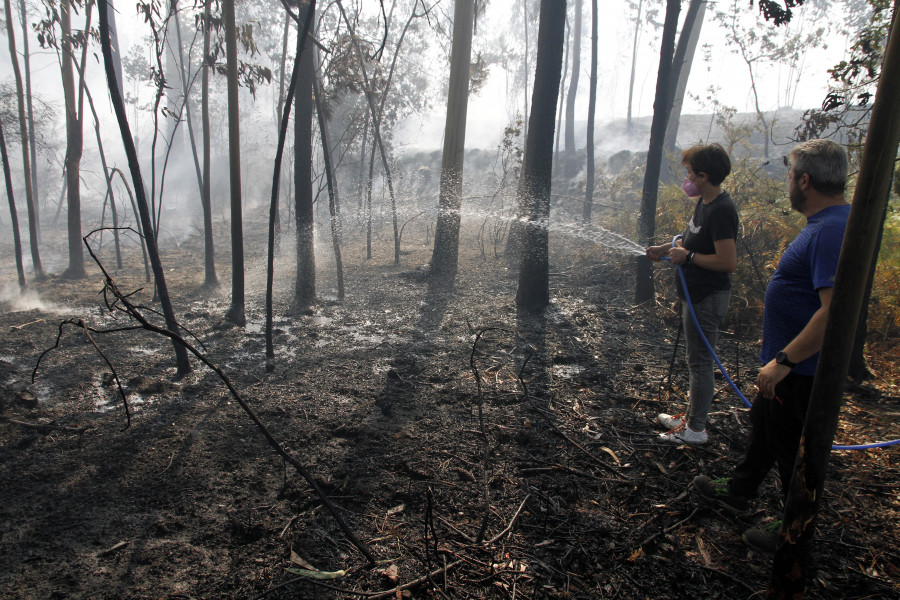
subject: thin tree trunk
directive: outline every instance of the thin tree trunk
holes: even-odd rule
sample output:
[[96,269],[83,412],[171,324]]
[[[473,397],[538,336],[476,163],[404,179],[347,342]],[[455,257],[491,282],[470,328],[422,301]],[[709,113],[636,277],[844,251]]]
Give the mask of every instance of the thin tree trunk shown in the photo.
[[[25,85],[25,92],[27,115],[28,142],[31,161],[31,174],[35,230],[33,234],[38,245],[41,239],[40,216],[40,197],[38,183],[37,164],[37,148],[35,130],[31,76],[29,37],[29,28],[27,20],[27,9],[25,0],[20,0],[19,4],[23,41],[23,61]],[[41,270],[40,278],[45,276]],[[31,232],[31,226],[29,222],[29,229]],[[35,270],[36,279],[38,276]]]
[[440,181],[440,197],[433,252],[430,267],[431,275],[448,285],[453,282],[457,271],[464,156],[472,41],[475,9],[474,0],[455,0],[451,62]]
[[516,299],[517,308],[533,311],[543,310],[549,303],[549,218],[553,149],[552,145],[561,75],[565,20],[565,2],[560,0],[541,0],[537,58],[529,129],[518,196],[526,221],[523,233],[522,254]]
[[[17,270],[18,280],[20,291],[24,290],[27,286],[25,277],[21,243],[17,212],[15,204],[13,184],[6,143],[2,127],[2,122],[0,122],[0,152],[2,152],[2,163],[4,174],[12,227],[14,244],[14,252]],[[8,23],[11,22],[7,14]]]
[[366,182],[365,170],[367,153],[366,151],[370,114],[366,111],[363,133],[360,142],[360,160],[358,174],[358,207],[357,212],[362,214],[366,195],[366,190],[369,186]]
[[[645,246],[650,244],[655,234],[655,221],[663,147],[667,119],[670,111],[670,85],[673,61],[675,36],[680,8],[680,0],[667,0],[666,11],[661,44],[660,56],[648,155],[644,178],[639,221],[640,233],[640,243]],[[654,292],[650,260],[640,256],[637,260],[637,272],[635,292],[636,304],[652,299]]]
[[279,118],[279,136],[274,163],[272,190],[270,205],[268,240],[266,297],[266,371],[271,372],[275,370],[273,328],[274,263],[279,207],[279,199],[282,163],[289,119],[298,79],[300,67],[300,60],[308,34],[315,8],[315,0],[311,0],[304,23],[298,30],[295,58],[286,97],[283,104],[283,113]]
[[35,278],[39,280],[44,277],[38,244],[38,213],[36,207],[32,174],[32,165],[25,106],[25,93],[16,48],[14,30],[12,26],[13,20],[10,0],[4,0],[4,7],[6,16],[8,45],[11,63],[13,68],[16,90],[17,106],[23,165],[23,173],[25,181],[26,203],[29,222],[29,233],[31,254]]
[[[109,199],[112,218],[113,220],[113,231],[117,270],[123,267],[121,252],[120,239],[118,227],[118,218],[112,181],[112,173],[107,163],[102,141],[100,129],[100,122],[95,108],[90,90],[85,85],[84,90],[87,96],[88,104],[94,119],[94,127],[101,164],[107,185],[107,189],[105,199]],[[79,71],[79,76],[84,80],[84,74]],[[102,242],[102,229],[101,231],[101,244]]]
[[232,304],[224,316],[227,321],[242,327],[246,324],[245,309],[245,288],[242,219],[242,200],[240,160],[240,142],[238,84],[238,65],[234,0],[224,0],[222,5],[226,40],[229,150],[232,250]]
[[638,0],[638,12],[635,21],[635,28],[633,40],[632,61],[629,84],[626,123],[627,131],[630,133],[633,127],[632,118],[633,99],[636,74],[637,48],[642,24],[641,19],[643,0]]
[[203,212],[204,232],[204,268],[205,272],[204,287],[213,288],[219,286],[215,268],[215,256],[211,204],[211,152],[209,102],[209,71],[211,66],[208,59],[210,53],[211,1],[207,1],[204,6],[204,55],[201,78],[201,117],[203,156],[201,202]]
[[62,77],[65,101],[67,144],[65,163],[68,213],[67,222],[69,265],[62,275],[67,278],[79,279],[85,276],[81,229],[80,190],[80,163],[83,145],[81,125],[76,106],[76,94],[73,67],[73,53],[71,35],[70,0],[61,0],[60,5],[60,16],[62,55]]
[[[776,550],[769,585],[768,598],[782,599],[802,597],[814,568],[810,557],[811,544],[822,499],[849,366],[850,354],[870,268],[877,254],[876,236],[871,235],[882,219],[889,194],[900,137],[900,35],[891,35],[888,39],[851,209],[837,270],[824,338],[785,508],[782,528]],[[900,15],[900,0],[894,1],[891,31],[896,32]]]
[[316,290],[315,256],[314,247],[314,214],[312,168],[312,81],[314,77],[314,62],[312,52],[304,51],[298,57],[297,90],[295,94],[294,141],[294,186],[296,249],[296,278],[292,311],[296,314],[308,311],[315,300]]
[[594,153],[594,133],[598,70],[598,5],[597,0],[592,0],[592,35],[591,68],[589,87],[589,102],[587,128],[586,151],[587,156],[585,190],[585,198],[582,218],[585,223],[590,223],[592,214],[593,196],[595,178]]
[[315,105],[322,144],[323,157],[329,200],[329,207],[332,241],[335,260],[338,300],[343,301],[345,294],[343,268],[341,253],[339,217],[337,209],[336,194],[337,188],[334,170],[331,160],[327,136],[327,126],[322,106],[321,89],[318,71],[312,79]]
[[[568,17],[566,23],[566,39],[564,49],[564,53],[562,73],[560,87],[560,97],[564,97],[566,90],[566,80],[568,68],[569,49],[569,45],[568,41],[571,34],[571,28],[568,23]],[[557,110],[557,122],[555,136],[555,144],[554,167],[558,175],[559,164],[561,164],[560,141],[562,130],[562,122],[564,110]]]
[[[146,198],[135,146],[129,128],[123,100],[115,77],[107,17],[107,0],[99,0],[99,12],[101,47],[103,55],[108,88],[120,130],[134,184],[139,212],[144,232],[151,231],[151,217]],[[153,269],[155,284],[165,318],[167,330],[177,334],[178,326],[168,291],[155,237],[151,235],[144,236]],[[176,376],[182,377],[192,371],[185,347],[180,343],[173,340],[176,359]]]
[[566,100],[566,112],[564,142],[564,176],[569,180],[577,174],[577,163],[575,159],[575,104],[580,76],[583,0],[575,0],[575,7],[573,37],[572,68],[572,75]]
[[[691,0],[676,48],[673,67],[675,74],[672,79],[673,86],[672,101],[672,106],[666,130],[664,146],[667,153],[674,153],[676,146],[681,113],[685,94],[706,10],[707,0]],[[667,169],[663,175],[668,175],[669,180],[674,179]]]
[[[371,82],[366,71],[362,51],[357,40],[354,35],[353,42],[365,90],[364,94],[368,103],[372,118],[372,123],[375,142],[380,154],[389,191],[392,214],[392,221],[394,233],[394,264],[399,264],[400,249],[399,240],[399,231],[397,219],[396,200],[393,187],[391,171],[387,158],[387,154],[380,131],[380,117],[374,102]],[[340,0],[337,4],[348,29],[353,29]]]

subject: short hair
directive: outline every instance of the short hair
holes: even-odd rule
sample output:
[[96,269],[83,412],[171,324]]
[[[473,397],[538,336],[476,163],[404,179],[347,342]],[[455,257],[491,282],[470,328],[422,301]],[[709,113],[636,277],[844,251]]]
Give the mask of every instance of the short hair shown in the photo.
[[710,183],[718,186],[731,173],[731,162],[727,153],[721,145],[714,143],[707,145],[696,145],[683,151],[681,165],[689,165],[695,173],[705,173]]
[[793,148],[788,155],[796,177],[804,173],[808,174],[812,188],[825,195],[835,195],[844,192],[846,188],[848,167],[848,158],[842,146],[832,140],[814,139],[802,143]]

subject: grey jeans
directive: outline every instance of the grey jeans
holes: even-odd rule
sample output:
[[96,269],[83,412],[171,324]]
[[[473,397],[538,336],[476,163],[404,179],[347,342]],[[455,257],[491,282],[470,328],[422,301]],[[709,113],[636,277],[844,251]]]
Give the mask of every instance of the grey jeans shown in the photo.
[[[693,321],[687,302],[682,302],[682,317],[686,343],[686,355],[689,371],[689,406],[687,412],[687,424],[693,430],[703,432],[715,389],[714,373],[716,366],[712,356],[701,338]],[[697,319],[704,334],[711,347],[715,350],[719,329],[726,315],[730,297],[730,289],[712,293],[693,306]]]

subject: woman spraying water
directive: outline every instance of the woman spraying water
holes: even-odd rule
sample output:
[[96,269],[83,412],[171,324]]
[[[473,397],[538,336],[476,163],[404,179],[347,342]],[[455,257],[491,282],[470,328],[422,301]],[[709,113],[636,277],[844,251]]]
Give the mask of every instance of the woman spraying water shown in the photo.
[[[682,186],[687,196],[698,199],[691,218],[683,233],[676,238],[675,245],[667,244],[646,248],[645,255],[656,262],[667,255],[673,264],[681,266],[699,325],[711,347],[715,349],[719,328],[726,315],[730,297],[731,277],[737,266],[736,238],[739,226],[738,214],[730,195],[720,186],[731,170],[731,162],[725,150],[718,144],[693,146],[682,153],[682,164],[687,172]],[[699,445],[707,443],[706,421],[714,393],[714,360],[693,323],[688,305],[682,302],[682,313],[686,342],[686,353],[689,370],[689,404],[686,413],[675,415],[659,414],[656,420],[670,431],[659,435],[661,441]],[[680,278],[676,277],[676,286],[680,299],[686,299]]]

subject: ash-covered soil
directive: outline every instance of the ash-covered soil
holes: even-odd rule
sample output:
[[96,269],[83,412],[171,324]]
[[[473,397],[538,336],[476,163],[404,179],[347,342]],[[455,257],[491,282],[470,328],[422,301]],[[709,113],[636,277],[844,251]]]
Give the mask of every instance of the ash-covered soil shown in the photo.
[[[736,519],[699,500],[687,487],[697,473],[726,476],[742,452],[748,432],[747,410],[721,380],[706,448],[658,445],[652,420],[658,412],[679,412],[687,382],[680,348],[668,379],[678,324],[669,306],[632,306],[633,260],[554,235],[551,256],[553,306],[540,318],[516,315],[515,277],[490,248],[483,258],[474,239],[478,224],[463,229],[459,274],[453,292],[432,287],[420,268],[431,258],[424,229],[407,229],[400,264],[394,265],[388,227],[379,231],[372,260],[365,259],[365,241],[347,230],[344,251],[347,297],[338,303],[327,239],[317,257],[319,301],[308,314],[290,315],[294,263],[281,255],[275,304],[275,370],[265,371],[263,224],[248,223],[247,327],[231,327],[222,319],[231,301],[226,235],[218,235],[220,288],[203,291],[202,241],[195,236],[164,253],[166,276],[179,318],[273,436],[309,473],[377,564],[371,566],[298,470],[278,455],[215,373],[192,358],[193,373],[176,381],[171,342],[141,329],[87,335],[67,319],[105,330],[135,325],[103,309],[102,275],[91,263],[84,281],[51,280],[31,285],[36,294],[15,305],[7,296],[0,315],[0,598],[141,598],[750,598],[766,588],[772,558],[749,551],[740,540],[742,530],[778,515],[781,495],[772,473],[754,516]],[[834,454],[813,552],[816,576],[807,589],[809,598],[900,598],[900,468],[895,448]],[[897,394],[877,379],[848,392],[838,441],[854,443],[897,438]],[[750,391],[755,375],[758,332],[725,335],[719,352],[738,383]],[[138,250],[132,243],[114,281],[136,304],[153,304]],[[108,231],[100,254],[109,268],[115,266]],[[129,421],[107,358],[127,393]],[[333,578],[312,578],[297,570],[313,567]]]

